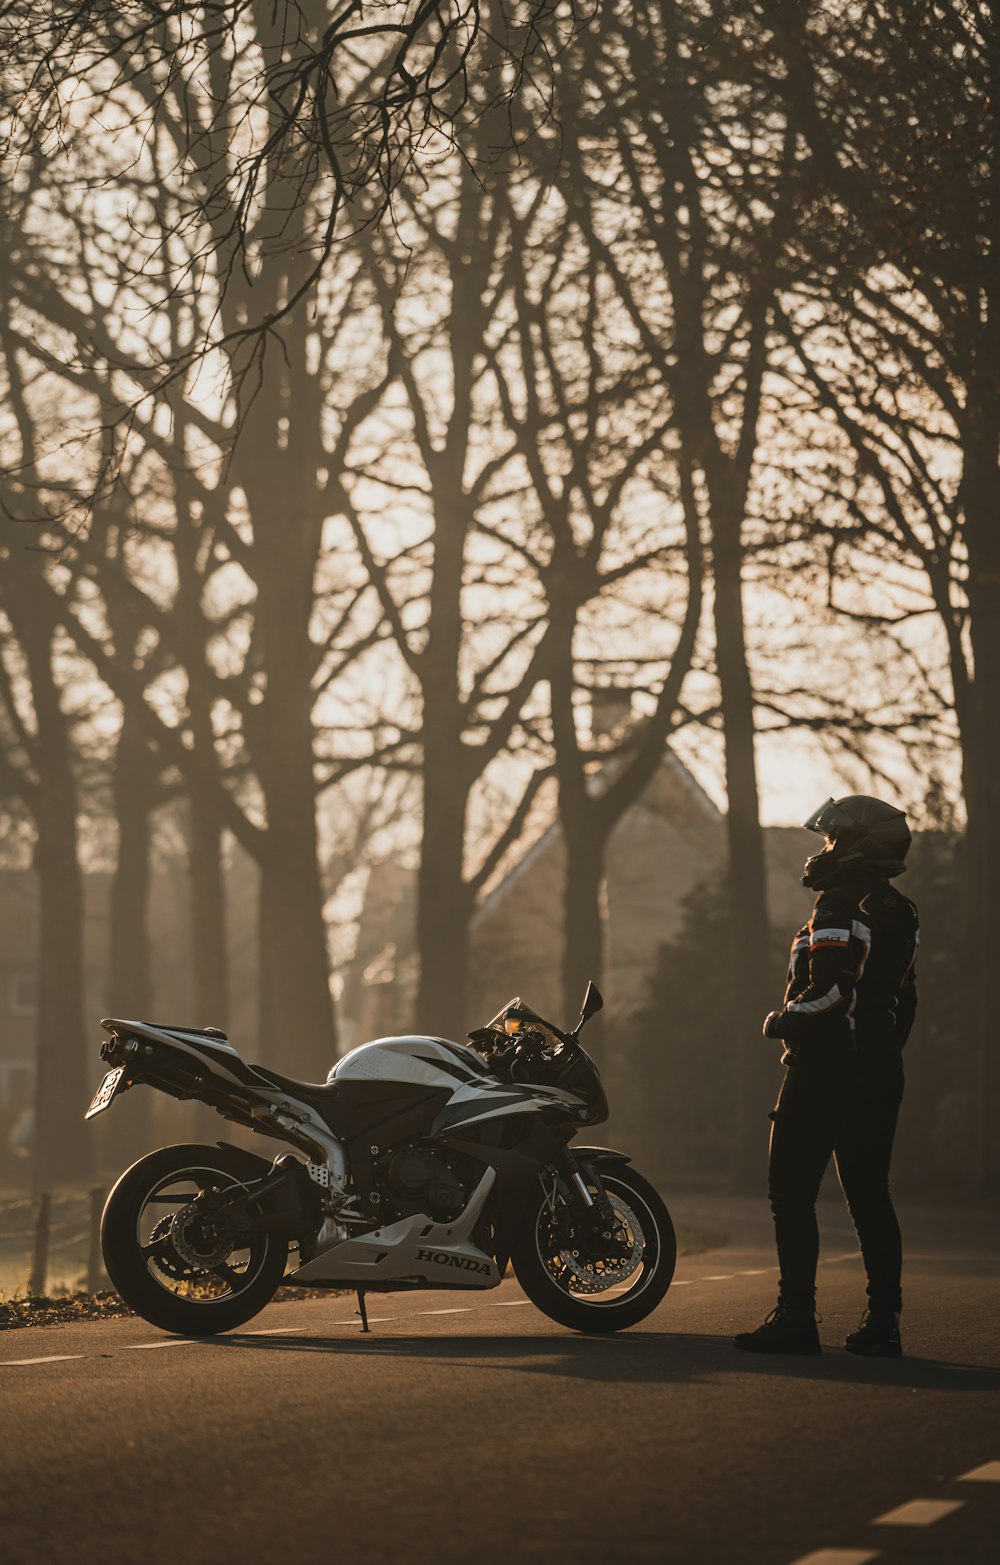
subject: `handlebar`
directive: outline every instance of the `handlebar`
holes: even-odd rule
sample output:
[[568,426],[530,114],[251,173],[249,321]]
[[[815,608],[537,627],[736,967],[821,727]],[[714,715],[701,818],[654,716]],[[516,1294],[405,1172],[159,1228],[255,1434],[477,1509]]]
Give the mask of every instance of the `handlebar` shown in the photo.
[[567,1034],[553,1024],[533,1014],[530,1021],[534,1024],[509,1032],[492,1025],[472,1030],[466,1036],[476,1045],[487,1045],[493,1053],[513,1051],[518,1048],[541,1046],[544,1053],[545,1046],[541,1028],[553,1034],[563,1048],[580,1047],[576,1034]]
[[513,999],[486,1026],[471,1031],[467,1036],[485,1059],[492,1074],[505,1081],[548,1084],[566,1090],[585,1105],[584,1123],[595,1123],[607,1117],[608,1109],[598,1069],[579,1041],[578,1034],[583,1025],[604,1004],[599,992],[592,983],[588,987],[577,1026],[568,1032],[540,1016],[518,998]]
[[[511,1000],[486,1026],[469,1032],[467,1037],[493,1065],[510,1070],[516,1067],[519,1059],[537,1058],[546,1064],[561,1061],[565,1068],[572,1069],[572,1060],[588,1059],[579,1042],[578,1034],[588,1018],[603,1007],[603,999],[592,981],[587,987],[577,1027],[568,1032],[539,1015],[518,997]],[[555,1040],[555,1048],[548,1044],[549,1039]]]

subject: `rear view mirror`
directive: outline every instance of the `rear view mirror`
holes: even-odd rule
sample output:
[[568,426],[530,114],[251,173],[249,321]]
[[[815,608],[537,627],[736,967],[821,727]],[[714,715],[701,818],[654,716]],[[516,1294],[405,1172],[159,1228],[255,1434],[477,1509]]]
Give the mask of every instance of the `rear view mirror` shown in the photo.
[[603,997],[594,982],[589,980],[582,1005],[580,1018],[574,1031],[578,1032],[589,1018],[603,1009]]

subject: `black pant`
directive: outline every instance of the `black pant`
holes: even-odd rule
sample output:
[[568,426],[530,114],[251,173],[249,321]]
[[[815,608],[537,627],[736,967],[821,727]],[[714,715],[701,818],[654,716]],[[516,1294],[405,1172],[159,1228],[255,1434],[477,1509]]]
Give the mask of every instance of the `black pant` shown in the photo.
[[789,1067],[772,1118],[769,1169],[769,1186],[781,1275],[780,1295],[789,1306],[813,1309],[819,1244],[815,1205],[823,1175],[833,1154],[839,1178],[856,1228],[867,1273],[869,1306],[878,1311],[900,1310],[901,1240],[888,1183],[892,1145],[903,1088],[902,1061],[895,1050],[874,1061],[853,1056],[817,1061],[797,1061]]

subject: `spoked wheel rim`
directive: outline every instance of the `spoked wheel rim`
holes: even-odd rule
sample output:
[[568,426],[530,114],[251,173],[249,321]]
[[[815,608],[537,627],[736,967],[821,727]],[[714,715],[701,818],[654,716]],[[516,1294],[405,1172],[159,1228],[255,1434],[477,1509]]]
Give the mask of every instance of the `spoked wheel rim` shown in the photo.
[[[649,1205],[637,1191],[612,1176],[604,1176],[603,1183],[615,1214],[616,1227],[602,1230],[600,1236],[582,1235],[573,1228],[573,1215],[567,1206],[555,1197],[555,1212],[549,1200],[542,1204],[536,1225],[535,1239],[539,1259],[552,1284],[575,1303],[598,1312],[635,1300],[656,1276],[661,1244],[659,1225]],[[602,1247],[601,1236],[611,1233],[610,1241]],[[596,1196],[596,1186],[588,1179],[589,1190]]]
[[250,1288],[260,1274],[268,1254],[268,1235],[241,1233],[226,1203],[226,1195],[246,1187],[231,1172],[201,1164],[174,1169],[154,1180],[136,1207],[136,1237],[139,1253],[149,1278],[168,1295],[189,1305],[206,1307],[233,1300]]

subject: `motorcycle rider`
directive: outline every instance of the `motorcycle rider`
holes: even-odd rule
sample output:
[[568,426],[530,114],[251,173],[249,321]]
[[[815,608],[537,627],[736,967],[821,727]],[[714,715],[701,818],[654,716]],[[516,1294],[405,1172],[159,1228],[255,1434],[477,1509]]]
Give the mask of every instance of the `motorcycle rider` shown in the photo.
[[769,1013],[762,1026],[765,1037],[783,1040],[786,1074],[772,1119],[769,1164],[769,1189],[780,1269],[779,1302],[762,1326],[734,1338],[743,1351],[805,1354],[821,1351],[815,1316],[815,1283],[819,1244],[815,1205],[822,1178],[832,1154],[859,1239],[868,1279],[868,1307],[858,1329],[845,1339],[848,1351],[873,1356],[900,1357],[901,1240],[888,1186],[891,1150],[903,1088],[902,1050],[912,1026],[916,1007],[914,967],[919,935],[916,907],[889,882],[903,872],[911,838],[904,812],[876,798],[854,795],[827,801],[803,824],[826,838],[823,850],[806,860],[802,883],[818,893],[811,918],[793,938],[787,987],[782,1008]]

